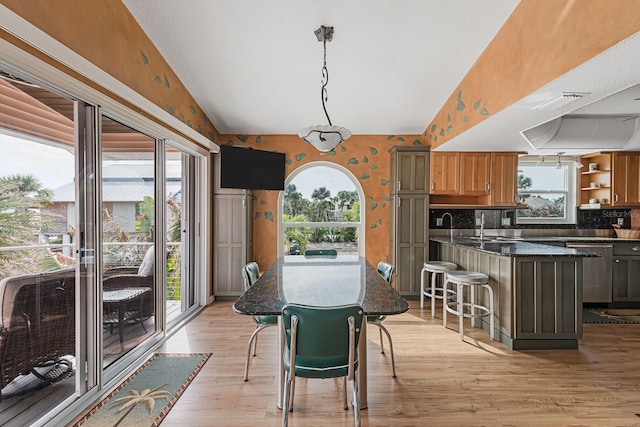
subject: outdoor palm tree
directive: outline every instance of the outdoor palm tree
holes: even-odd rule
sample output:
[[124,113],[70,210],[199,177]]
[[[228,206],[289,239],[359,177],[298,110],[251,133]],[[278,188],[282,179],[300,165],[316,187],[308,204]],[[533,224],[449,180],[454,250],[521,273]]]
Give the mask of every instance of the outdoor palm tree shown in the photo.
[[[52,194],[51,190],[42,188],[41,182],[32,175],[11,175],[0,178],[0,247],[21,246],[33,245],[38,243],[38,232],[47,225],[48,221],[42,214],[41,209],[51,203]],[[28,266],[39,268],[46,259],[50,262],[54,259],[48,251],[38,253],[10,251],[11,252],[0,252],[0,277],[12,274],[16,271],[27,272]]]
[[298,192],[296,186],[293,184],[289,184],[286,188],[284,194],[284,201],[283,212],[289,215],[294,216],[301,214],[303,212],[306,200],[303,198],[302,193]]
[[311,214],[309,215],[312,221],[316,221],[320,222],[324,221],[328,221],[329,217],[329,212],[331,208],[331,192],[325,187],[320,187],[313,190],[311,197],[313,201],[311,208]]

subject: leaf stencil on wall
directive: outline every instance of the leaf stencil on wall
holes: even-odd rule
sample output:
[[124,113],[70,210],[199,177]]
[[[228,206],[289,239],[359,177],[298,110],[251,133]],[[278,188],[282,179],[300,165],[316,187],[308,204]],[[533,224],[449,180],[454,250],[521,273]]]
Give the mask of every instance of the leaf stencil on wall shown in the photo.
[[367,199],[372,201],[373,200],[374,200],[373,196],[367,196]]
[[388,201],[392,200],[391,199],[389,196],[385,196],[384,195],[383,200]]
[[183,122],[184,124],[185,120],[183,113],[180,113],[179,116],[179,120]]
[[443,127],[440,131],[440,135],[443,136],[445,135],[445,132]]
[[468,117],[465,115],[462,120],[463,124],[464,123],[468,122]]
[[448,113],[447,120],[447,122],[450,122],[451,121],[451,117],[450,113]]
[[266,213],[265,211],[265,216],[269,221],[273,222],[274,218],[273,213],[271,211],[267,211]]
[[451,124],[447,129],[447,132],[452,132],[454,128]]
[[260,200],[260,205],[264,205],[268,203],[264,200]]
[[397,140],[401,142],[404,142],[405,140],[405,138],[403,137],[398,137]]
[[360,177],[362,179],[369,179],[370,177],[371,176],[367,173],[363,173]]
[[161,78],[160,77],[156,75],[154,78],[154,81],[159,84],[163,83],[162,82]]
[[388,142],[389,141],[393,140],[394,136],[395,135],[391,135],[387,137]]
[[172,115],[174,115],[174,110],[172,106],[167,104],[166,107],[168,112]]
[[364,156],[363,159],[363,163],[368,163],[368,159],[367,156]]
[[330,151],[326,153],[328,154],[326,155],[331,156],[335,156],[336,154],[337,153],[333,150]]
[[479,100],[475,102],[473,106],[474,110],[478,110],[479,106],[480,108],[481,99],[479,99]]
[[422,144],[420,140],[417,139],[413,141],[413,145],[416,146],[421,146]]
[[247,136],[243,135],[237,135],[237,139],[243,142],[246,142],[247,140]]
[[372,202],[370,206],[370,210],[374,210],[377,206],[377,203],[376,202]]
[[436,131],[437,129],[437,125],[435,124],[433,124],[431,128],[431,131],[432,133]]
[[290,166],[291,164],[292,166],[292,160],[288,158],[285,160],[285,163]]
[[376,223],[372,223],[374,224],[371,224],[370,228],[372,229],[377,228],[377,224]]
[[369,150],[372,155],[377,155],[378,153],[377,149],[374,147],[369,147]]
[[341,152],[346,152],[347,150],[345,146],[343,145],[341,145],[340,148]]
[[382,220],[380,217],[377,221],[378,224],[382,225]]
[[295,156],[295,160],[299,162],[300,161],[307,155],[304,153],[300,153]]
[[488,115],[490,114],[488,110],[485,108],[484,107],[481,111],[481,114],[484,115]]
[[465,107],[465,105],[463,101],[462,100],[462,91],[459,91],[457,98],[458,103],[457,108],[458,111],[462,111]]
[[252,201],[256,201],[257,200],[257,196],[256,196],[252,194],[248,195],[248,196]]
[[262,212],[256,212],[255,217],[255,219],[259,219],[262,215]]
[[385,208],[386,206],[386,202],[384,202],[381,204],[381,208]]
[[372,170],[378,169],[380,167],[376,166],[378,165],[372,164],[371,167]]
[[189,108],[193,116],[197,116],[197,112],[194,106],[192,105],[190,105]]
[[205,133],[204,132],[203,127],[202,129],[202,125],[199,125],[197,131],[201,134]]
[[357,159],[354,157],[353,157],[349,159],[347,163],[350,164],[354,164],[354,165],[359,163]]
[[381,185],[387,185],[389,182],[389,180],[385,179],[381,179],[380,182]]
[[141,52],[140,50],[141,57],[144,64],[148,64],[148,59],[142,50]]
[[168,88],[170,87],[169,81],[166,75],[164,75],[164,77],[165,87]]
[[191,129],[193,127],[191,121],[187,121],[186,125],[187,123],[187,127],[188,125]]
[[262,138],[261,136],[257,136],[256,139],[256,144],[260,144],[262,142]]

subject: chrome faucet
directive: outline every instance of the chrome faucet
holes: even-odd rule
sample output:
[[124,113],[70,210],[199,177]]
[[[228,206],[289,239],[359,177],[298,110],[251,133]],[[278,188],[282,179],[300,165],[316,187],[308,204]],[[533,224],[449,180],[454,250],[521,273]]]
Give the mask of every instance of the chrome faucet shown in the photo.
[[450,219],[450,237],[452,240],[453,236],[453,218],[451,213],[447,212],[445,212],[441,217],[442,223],[444,219],[444,217],[448,215]]
[[481,212],[480,221],[480,239],[482,240],[484,239],[484,235],[485,217],[485,213],[483,212]]

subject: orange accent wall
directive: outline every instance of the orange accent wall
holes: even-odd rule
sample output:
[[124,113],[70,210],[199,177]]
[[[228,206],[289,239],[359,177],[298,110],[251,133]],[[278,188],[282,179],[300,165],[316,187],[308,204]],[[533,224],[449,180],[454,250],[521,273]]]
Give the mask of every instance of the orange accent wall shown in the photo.
[[[285,173],[287,177],[300,166],[316,161],[333,162],[346,168],[356,177],[364,191],[365,199],[361,205],[361,214],[364,214],[365,244],[365,258],[375,266],[380,260],[388,260],[389,254],[390,224],[390,147],[400,145],[422,145],[420,136],[412,135],[355,135],[336,147],[333,154],[322,154],[313,147],[302,140],[296,135],[271,135],[253,136],[221,135],[222,144],[232,144],[238,146],[247,146],[257,149],[282,152],[286,154],[287,163]],[[270,266],[277,258],[278,191],[255,191],[253,205],[253,258],[261,265]]]
[[514,103],[621,41],[640,31],[640,1],[633,0],[522,0],[489,45],[478,59],[424,132],[425,141],[434,148],[453,138]]
[[46,0],[3,0],[2,4],[16,13],[46,33],[177,118],[212,141],[217,141],[218,132],[176,75],[121,1],[57,0],[53,2]]

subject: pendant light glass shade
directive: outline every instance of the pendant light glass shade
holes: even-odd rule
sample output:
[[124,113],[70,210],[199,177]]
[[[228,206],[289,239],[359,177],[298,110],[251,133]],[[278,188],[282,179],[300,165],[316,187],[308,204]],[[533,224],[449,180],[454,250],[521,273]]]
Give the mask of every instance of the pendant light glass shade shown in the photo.
[[303,128],[298,134],[302,139],[311,144],[317,149],[322,152],[328,152],[334,149],[339,144],[351,136],[351,132],[347,128],[328,125],[316,125]]

